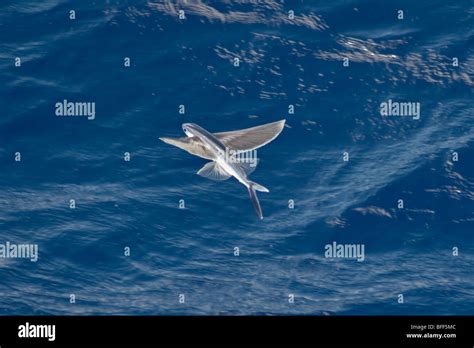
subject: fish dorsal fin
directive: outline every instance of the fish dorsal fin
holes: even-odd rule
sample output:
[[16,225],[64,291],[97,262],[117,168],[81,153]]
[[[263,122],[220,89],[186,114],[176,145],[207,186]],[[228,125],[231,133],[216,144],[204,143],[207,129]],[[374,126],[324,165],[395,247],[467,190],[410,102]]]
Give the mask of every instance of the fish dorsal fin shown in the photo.
[[212,180],[219,181],[227,180],[231,175],[230,175],[221,168],[217,163],[212,161],[213,162],[209,162],[200,169],[197,173],[199,175],[203,177],[205,177]]
[[239,130],[226,132],[214,133],[215,136],[226,146],[232,149],[246,151],[253,150],[265,145],[275,139],[281,132],[285,124],[285,120],[281,120],[276,122],[250,128]]

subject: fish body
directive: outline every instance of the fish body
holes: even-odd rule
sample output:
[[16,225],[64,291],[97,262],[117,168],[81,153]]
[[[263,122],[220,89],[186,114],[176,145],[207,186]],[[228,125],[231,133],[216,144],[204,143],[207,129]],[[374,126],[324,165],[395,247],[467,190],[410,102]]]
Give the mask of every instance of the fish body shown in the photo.
[[183,123],[183,129],[186,134],[191,137],[197,136],[199,139],[209,151],[212,155],[212,158],[215,163],[228,174],[236,178],[242,184],[247,187],[249,186],[249,181],[245,172],[237,163],[233,163],[226,158],[227,151],[225,145],[215,136],[198,125],[191,123]]

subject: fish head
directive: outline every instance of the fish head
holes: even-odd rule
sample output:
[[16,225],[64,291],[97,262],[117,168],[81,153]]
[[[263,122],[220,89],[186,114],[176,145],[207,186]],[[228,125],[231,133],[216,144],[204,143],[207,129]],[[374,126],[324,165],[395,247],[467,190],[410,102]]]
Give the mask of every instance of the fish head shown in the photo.
[[200,127],[193,123],[184,123],[182,126],[182,128],[185,134],[189,137],[192,137],[197,136],[201,133],[199,131]]

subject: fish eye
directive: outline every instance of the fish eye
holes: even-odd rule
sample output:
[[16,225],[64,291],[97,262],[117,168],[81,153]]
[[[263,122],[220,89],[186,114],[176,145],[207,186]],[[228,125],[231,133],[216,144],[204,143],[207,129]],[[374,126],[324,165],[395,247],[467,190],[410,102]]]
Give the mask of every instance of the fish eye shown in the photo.
[[183,130],[188,137],[192,137],[194,136],[191,132],[189,127],[187,126],[183,126]]

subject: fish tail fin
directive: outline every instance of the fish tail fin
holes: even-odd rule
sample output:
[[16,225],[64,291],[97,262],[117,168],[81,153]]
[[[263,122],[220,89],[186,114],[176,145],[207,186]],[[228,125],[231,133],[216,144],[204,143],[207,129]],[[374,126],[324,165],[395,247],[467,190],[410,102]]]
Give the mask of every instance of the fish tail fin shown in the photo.
[[255,189],[256,190],[262,192],[269,192],[269,190],[265,187],[259,184],[249,180],[249,185],[254,187]]
[[263,186],[256,183],[252,181],[248,180],[248,184],[247,186],[249,194],[256,212],[258,217],[263,220],[263,216],[262,212],[258,198],[256,194],[256,191],[265,192],[269,192],[269,190]]
[[262,212],[258,198],[256,194],[255,187],[253,184],[250,184],[247,188],[255,210],[259,219],[263,219],[263,215]]

